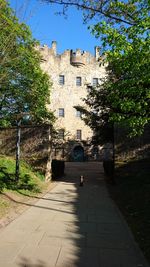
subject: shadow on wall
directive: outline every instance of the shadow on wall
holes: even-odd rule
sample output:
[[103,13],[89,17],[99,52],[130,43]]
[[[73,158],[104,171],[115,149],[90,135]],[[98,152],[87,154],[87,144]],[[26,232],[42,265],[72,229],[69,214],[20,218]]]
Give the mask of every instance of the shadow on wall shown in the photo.
[[14,156],[15,156],[16,148],[16,141],[17,131],[15,127],[13,128],[0,128],[0,148],[1,154],[5,155]]
[[115,129],[115,156],[116,160],[121,160],[136,159],[140,159],[150,157],[150,125],[149,125],[145,127],[145,130],[142,136],[138,137],[131,138],[127,137],[128,133],[126,129],[117,127]]
[[[25,160],[28,163],[37,170],[42,172],[43,173],[45,172],[46,168],[46,166],[49,154],[49,125],[42,125],[38,126],[22,126],[21,129],[21,140],[20,145],[21,159]],[[2,155],[11,156],[15,157],[16,149],[16,138],[17,132],[16,127],[12,127],[14,128],[1,128],[0,131],[0,150]]]

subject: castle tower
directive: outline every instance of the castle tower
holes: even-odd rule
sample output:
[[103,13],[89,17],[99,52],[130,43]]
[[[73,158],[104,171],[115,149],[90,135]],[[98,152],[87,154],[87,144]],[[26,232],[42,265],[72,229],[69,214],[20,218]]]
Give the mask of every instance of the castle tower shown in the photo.
[[61,55],[57,54],[57,42],[53,40],[51,48],[41,47],[40,49],[43,59],[41,66],[42,66],[42,69],[48,73],[52,82],[51,96],[50,97],[51,103],[49,108],[53,110],[55,115],[57,119],[55,125],[55,127],[58,133],[56,140],[54,140],[54,152],[53,157],[60,158],[64,158],[67,160],[74,160],[79,161],[88,158],[92,157],[90,154],[90,142],[92,138],[93,133],[91,129],[87,126],[81,118],[82,114],[74,108],[79,105],[81,106],[85,105],[82,99],[86,97],[88,92],[88,87],[86,85],[97,86],[100,81],[100,79],[106,75],[106,71],[104,66],[100,67],[98,61],[100,48],[98,47],[95,48],[95,56],[94,56],[88,52],[77,49],[76,51],[70,50],[65,50]]

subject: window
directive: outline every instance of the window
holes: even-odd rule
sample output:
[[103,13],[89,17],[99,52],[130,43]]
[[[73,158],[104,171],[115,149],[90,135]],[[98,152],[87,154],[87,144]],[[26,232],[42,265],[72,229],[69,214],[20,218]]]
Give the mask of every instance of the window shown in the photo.
[[81,86],[82,85],[82,81],[81,77],[76,77],[76,86]]
[[59,117],[64,117],[64,108],[59,108]]
[[60,129],[58,133],[58,138],[60,139],[64,139],[64,130],[62,129]]
[[63,75],[59,75],[59,83],[60,85],[64,85],[65,81],[65,76]]
[[93,86],[97,86],[98,84],[98,78],[93,78]]
[[76,134],[76,138],[81,140],[81,134],[82,134],[81,130],[77,130]]
[[76,117],[81,117],[81,112],[78,110],[76,110]]

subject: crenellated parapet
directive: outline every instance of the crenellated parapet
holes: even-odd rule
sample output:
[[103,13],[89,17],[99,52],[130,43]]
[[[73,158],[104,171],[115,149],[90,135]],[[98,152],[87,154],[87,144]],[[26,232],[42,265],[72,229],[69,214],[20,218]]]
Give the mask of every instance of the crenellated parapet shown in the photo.
[[93,64],[98,62],[98,59],[100,55],[100,49],[99,47],[95,47],[95,56],[94,56],[90,53],[86,51],[83,51],[79,49],[75,49],[77,50],[75,51],[69,49],[65,50],[62,54],[57,54],[57,43],[56,41],[52,41],[52,43],[51,47],[49,47],[46,45],[41,46],[39,49],[41,53],[42,57],[42,62],[47,61],[50,59],[56,63],[60,64],[62,62],[67,62],[73,66],[76,67],[80,67],[85,66],[89,64]]

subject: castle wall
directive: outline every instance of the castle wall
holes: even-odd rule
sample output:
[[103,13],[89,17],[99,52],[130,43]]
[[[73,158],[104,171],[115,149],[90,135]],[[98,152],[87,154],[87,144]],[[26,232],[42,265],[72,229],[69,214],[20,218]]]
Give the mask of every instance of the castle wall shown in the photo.
[[[36,126],[28,125],[24,126],[21,126],[21,130],[20,151],[20,159],[23,160],[28,163],[36,170],[41,172],[45,174],[45,178],[48,179],[51,177],[51,157],[50,159],[51,153],[50,132],[50,126],[48,125],[40,125]],[[14,125],[14,127],[8,128],[0,128],[0,155],[10,156],[14,158],[15,158],[16,154],[16,145],[17,133],[17,129]]]
[[[106,71],[104,66],[100,67],[100,63],[98,61],[98,56],[99,50],[97,47],[95,50],[95,56],[94,56],[88,52],[82,51],[78,48],[75,52],[71,50],[67,50],[59,56],[57,53],[57,46],[56,42],[52,42],[52,46],[50,49],[46,46],[40,47],[40,51],[43,59],[41,65],[43,70],[48,73],[50,77],[53,84],[52,86],[50,99],[51,103],[49,108],[53,110],[57,120],[55,126],[57,130],[63,128],[67,134],[67,140],[76,140],[76,134],[77,130],[81,130],[82,134],[82,140],[89,141],[92,137],[92,130],[85,124],[81,118],[76,116],[76,110],[73,106],[81,105],[81,106],[85,105],[82,99],[87,96],[87,86],[88,84],[92,85],[93,78],[98,78],[100,83],[100,79],[106,77]],[[81,77],[82,81],[82,85],[77,87],[76,82],[76,77]],[[64,84],[62,85],[59,84],[59,75],[63,75],[65,80]],[[64,108],[64,117],[59,117],[59,108]]]

